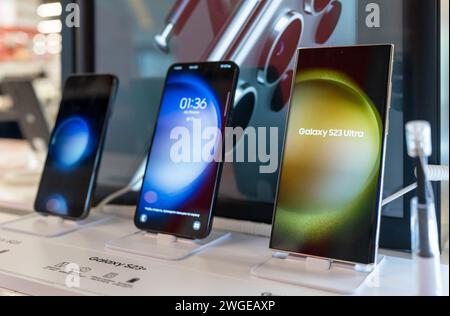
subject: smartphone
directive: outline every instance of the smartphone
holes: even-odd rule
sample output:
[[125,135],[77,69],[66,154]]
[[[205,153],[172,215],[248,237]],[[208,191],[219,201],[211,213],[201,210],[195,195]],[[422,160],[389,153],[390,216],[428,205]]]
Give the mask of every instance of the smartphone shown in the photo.
[[236,87],[239,75],[239,67],[231,62],[207,62],[209,63],[177,64],[170,67],[166,79],[154,134],[135,216],[135,224],[139,229],[153,233],[167,234],[187,239],[204,239],[210,234],[221,174],[224,149],[224,136],[233,104]]
[[68,78],[65,85],[58,115],[50,140],[48,154],[35,203],[35,210],[39,213],[52,215],[71,220],[84,220],[88,215],[90,209],[98,171],[101,159],[108,123],[118,86],[118,79],[112,75],[77,75]]
[[287,127],[287,132],[282,161],[270,247],[274,250],[350,263],[370,265],[376,263],[378,244],[386,145],[390,102],[394,47],[389,45],[359,46],[300,49]]

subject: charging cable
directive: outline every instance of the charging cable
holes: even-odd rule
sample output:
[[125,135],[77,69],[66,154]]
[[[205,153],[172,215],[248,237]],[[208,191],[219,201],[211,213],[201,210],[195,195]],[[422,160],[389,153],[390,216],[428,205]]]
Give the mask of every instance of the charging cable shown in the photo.
[[[441,166],[431,165],[426,167],[428,178],[428,180],[432,182],[436,182],[449,181],[449,166]],[[417,182],[407,187],[384,199],[382,205],[383,207],[391,203],[405,195],[410,192],[418,188]],[[416,174],[417,177],[417,171]]]
[[144,177],[142,176],[143,177],[138,177],[132,180],[128,185],[121,189],[111,194],[106,197],[95,207],[95,211],[102,212],[107,205],[108,205],[115,200],[131,192],[137,191],[136,190],[136,188],[141,186]]
[[[101,212],[108,205],[113,201],[131,192],[136,191],[138,187],[140,187],[143,181],[143,176],[138,176],[133,179],[128,185],[121,189],[105,197],[94,209]],[[449,181],[449,166],[435,166],[431,165],[427,167],[428,171],[428,175],[429,181],[436,182],[445,181]],[[383,200],[382,205],[383,207],[391,203],[417,188],[418,186],[416,182],[390,196]]]

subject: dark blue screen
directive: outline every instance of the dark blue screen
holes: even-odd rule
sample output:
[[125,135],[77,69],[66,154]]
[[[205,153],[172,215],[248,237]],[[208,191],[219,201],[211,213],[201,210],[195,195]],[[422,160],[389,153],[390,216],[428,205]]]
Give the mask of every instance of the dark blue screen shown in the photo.
[[220,160],[223,147],[223,136],[228,116],[227,110],[233,99],[237,68],[231,63],[207,63],[192,65],[175,65],[169,71],[161,102],[159,115],[149,156],[143,185],[136,216],[136,223],[139,228],[146,230],[172,234],[190,238],[201,237],[208,232],[220,170]]
[[80,219],[86,216],[89,209],[102,149],[111,99],[114,93],[115,77],[104,75],[85,75],[69,77],[65,87],[56,124],[51,136],[48,155],[35,204],[36,212],[47,213],[71,219]]

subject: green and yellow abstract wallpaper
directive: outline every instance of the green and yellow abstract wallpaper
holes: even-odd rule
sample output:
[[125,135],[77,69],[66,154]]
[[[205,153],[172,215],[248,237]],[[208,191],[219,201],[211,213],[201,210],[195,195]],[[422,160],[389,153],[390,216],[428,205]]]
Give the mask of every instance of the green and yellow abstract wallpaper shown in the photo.
[[[375,46],[377,53],[371,52],[371,47],[349,48],[343,50],[333,49],[312,49],[300,51],[298,71],[295,81],[281,172],[271,247],[280,250],[359,263],[372,263],[374,259],[379,200],[383,153],[387,95],[389,80],[390,46]],[[369,67],[371,58],[385,59],[385,67]],[[377,96],[370,96],[372,89]],[[358,58],[359,53],[364,57]]]

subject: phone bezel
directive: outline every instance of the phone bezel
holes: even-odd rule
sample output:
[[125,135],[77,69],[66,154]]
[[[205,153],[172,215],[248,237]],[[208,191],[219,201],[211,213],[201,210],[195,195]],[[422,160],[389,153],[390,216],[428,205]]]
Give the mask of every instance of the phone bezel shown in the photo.
[[[382,212],[382,189],[384,185],[384,179],[387,145],[387,139],[389,132],[389,122],[392,94],[392,81],[394,60],[395,46],[392,44],[377,44],[373,45],[363,45],[341,46],[332,46],[321,48],[314,47],[310,48],[299,48],[297,54],[297,63],[295,69],[298,69],[299,55],[302,50],[311,50],[334,49],[338,51],[343,51],[349,49],[361,47],[389,47],[390,51],[390,57],[388,73],[388,80],[386,84],[386,92],[385,117],[382,118],[384,131],[383,132],[381,160],[380,163],[380,172],[378,188],[377,205],[377,210],[373,221],[374,230],[372,233],[371,249],[367,250],[371,253],[371,257],[365,262],[356,262],[312,255],[311,254],[294,252],[273,247],[273,239],[274,229],[272,231],[269,248],[275,251],[280,251],[291,254],[296,256],[307,257],[332,261],[346,264],[369,265],[373,265],[377,263],[380,227]],[[283,167],[286,148],[284,143],[281,155],[281,162],[277,185],[276,195],[273,214],[272,227],[274,227],[278,205],[278,201]],[[289,106],[289,110],[286,121],[285,137],[289,128],[290,116],[293,99],[292,97]],[[293,79],[292,88],[295,84],[295,79]]]
[[[109,100],[104,124],[100,133],[99,144],[96,150],[95,159],[93,166],[89,183],[89,186],[86,197],[83,204],[84,206],[80,213],[80,216],[74,216],[64,215],[47,211],[38,210],[37,202],[39,198],[39,190],[34,205],[34,210],[39,214],[46,216],[54,216],[59,217],[65,220],[76,221],[81,221],[86,219],[89,215],[93,200],[101,159],[103,155],[105,140],[109,125],[109,121],[112,114],[112,110],[116,97],[119,84],[119,80],[115,75],[109,74],[76,74],[68,77],[63,90],[63,99],[60,103],[60,109],[57,116],[57,120],[62,110],[61,104],[63,104],[65,92],[68,87],[70,80],[82,78],[109,78],[111,81]],[[56,124],[51,133],[50,141],[54,138],[57,127]],[[39,187],[42,185],[45,175],[45,168],[41,176]],[[48,164],[50,159],[49,155],[47,154],[44,166]]]
[[[145,177],[149,170],[148,159],[151,153],[160,116],[162,103],[167,85],[167,82],[170,75],[177,67],[187,68],[198,65],[215,67],[226,64],[231,65],[235,75],[232,88],[232,95],[228,101],[230,104],[224,104],[226,112],[225,120],[225,128],[229,125],[232,110],[240,71],[239,66],[235,63],[231,61],[223,61],[219,62],[207,62],[177,63],[170,66],[165,79],[164,85],[159,104],[157,116],[157,122],[154,127],[151,144],[147,157],[147,161],[144,176],[144,181],[145,183]],[[208,219],[206,228],[197,234],[187,235],[177,232],[150,229],[147,225],[144,226],[139,220],[139,214],[140,202],[142,197],[144,184],[143,184],[139,194],[134,219],[134,223],[137,228],[143,231],[154,234],[164,234],[191,240],[207,238],[211,233],[215,209],[217,204],[217,200],[221,179],[223,167],[223,163],[219,163],[216,177],[215,186],[213,192],[211,207],[208,213]],[[223,155],[225,155],[225,151],[222,149]],[[223,138],[226,135],[222,135]]]

